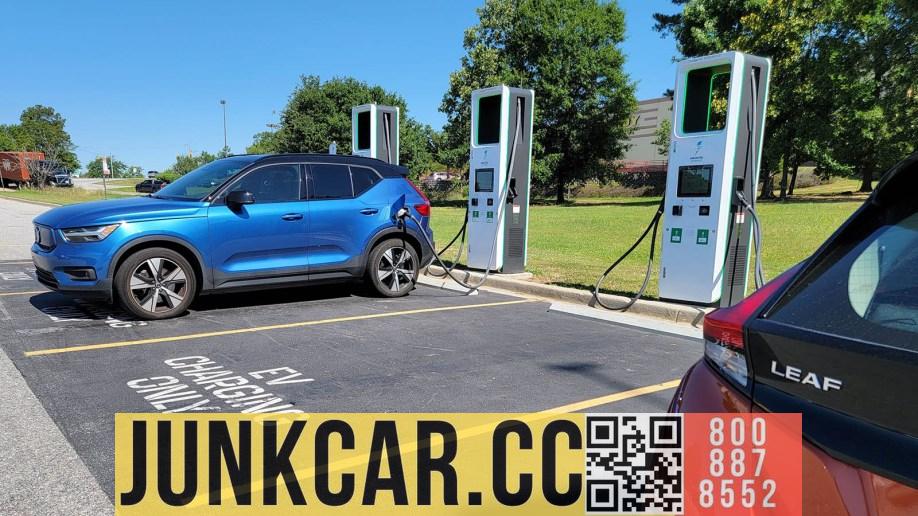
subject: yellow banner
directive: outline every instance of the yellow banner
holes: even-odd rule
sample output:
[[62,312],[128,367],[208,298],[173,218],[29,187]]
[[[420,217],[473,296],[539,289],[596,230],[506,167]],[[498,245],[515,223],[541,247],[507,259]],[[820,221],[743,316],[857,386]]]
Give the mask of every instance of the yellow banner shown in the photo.
[[219,414],[205,415],[169,414],[116,414],[115,429],[115,502],[118,515],[183,514],[290,514],[295,511],[313,514],[584,514],[585,414],[287,414],[265,415]]

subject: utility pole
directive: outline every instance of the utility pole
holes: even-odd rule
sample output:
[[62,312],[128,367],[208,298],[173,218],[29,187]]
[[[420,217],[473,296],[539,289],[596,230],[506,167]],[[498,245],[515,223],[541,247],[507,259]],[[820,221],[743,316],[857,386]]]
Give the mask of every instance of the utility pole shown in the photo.
[[220,103],[223,109],[223,125],[224,141],[224,145],[223,150],[225,151],[227,148],[227,140],[226,117],[226,100],[222,99],[221,98]]

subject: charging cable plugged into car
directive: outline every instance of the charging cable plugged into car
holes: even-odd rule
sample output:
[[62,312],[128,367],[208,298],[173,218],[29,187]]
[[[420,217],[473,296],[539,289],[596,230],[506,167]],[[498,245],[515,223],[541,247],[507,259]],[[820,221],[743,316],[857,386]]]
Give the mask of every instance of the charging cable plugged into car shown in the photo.
[[[433,259],[443,272],[438,274],[428,270],[429,275],[439,278],[448,278],[471,294],[475,294],[493,272],[521,272],[525,262],[525,243],[528,220],[528,197],[531,154],[531,134],[533,91],[499,86],[476,91],[472,94],[474,119],[470,161],[470,176],[469,197],[462,226],[445,247],[438,251],[428,235],[422,231],[423,238],[433,254]],[[473,282],[460,278],[456,270],[465,252],[468,258],[469,267],[483,270],[481,277]],[[411,220],[420,227],[421,222],[406,205],[397,209],[396,218],[400,224]],[[442,256],[458,242],[456,256],[449,262]],[[512,132],[505,131],[512,116],[513,122]],[[492,197],[496,189],[499,196]]]

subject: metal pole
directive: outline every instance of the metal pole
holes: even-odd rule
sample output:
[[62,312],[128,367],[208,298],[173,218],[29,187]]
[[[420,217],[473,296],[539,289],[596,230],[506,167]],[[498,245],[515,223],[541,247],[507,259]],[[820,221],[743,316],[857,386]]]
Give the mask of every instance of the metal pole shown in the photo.
[[[107,190],[106,175],[104,169],[103,170],[103,175],[102,173],[103,183],[103,195],[104,199],[107,199]],[[109,159],[109,169],[110,173],[113,173],[112,170],[114,166],[112,156],[110,156]]]
[[220,103],[223,109],[223,121],[224,143],[224,152],[227,147],[227,140],[226,117],[226,100],[220,99]]

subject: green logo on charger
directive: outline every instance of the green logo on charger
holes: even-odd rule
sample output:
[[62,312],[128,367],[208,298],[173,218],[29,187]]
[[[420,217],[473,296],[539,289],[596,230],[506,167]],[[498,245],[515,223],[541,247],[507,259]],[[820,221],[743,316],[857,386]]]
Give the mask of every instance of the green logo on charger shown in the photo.
[[696,244],[703,245],[707,245],[709,240],[709,230],[705,229],[698,229],[696,239]]
[[671,231],[671,235],[670,239],[671,243],[681,243],[682,239],[682,229],[680,228],[673,228]]

